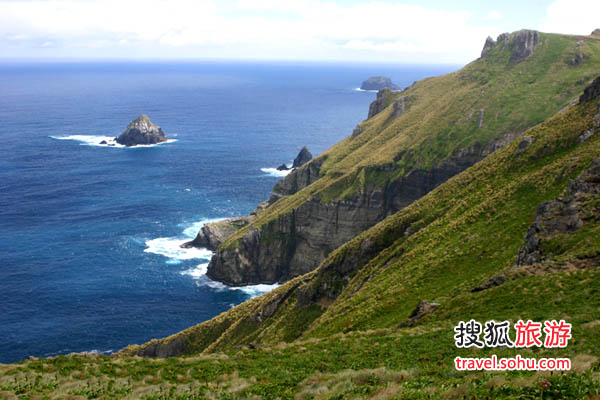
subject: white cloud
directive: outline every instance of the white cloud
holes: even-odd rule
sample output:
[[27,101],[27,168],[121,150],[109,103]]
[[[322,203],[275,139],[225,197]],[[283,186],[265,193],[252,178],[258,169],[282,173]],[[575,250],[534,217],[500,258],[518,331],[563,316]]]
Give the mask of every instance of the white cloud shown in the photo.
[[347,6],[324,0],[239,0],[230,6],[210,1],[184,0],[67,0],[19,2],[0,0],[0,45],[21,40],[22,47],[30,44],[44,42],[60,43],[60,54],[69,56],[88,55],[110,56],[117,50],[131,49],[133,54],[144,56],[272,58],[295,59],[359,59],[365,61],[444,62],[466,62],[477,57],[485,37],[499,33],[481,25],[470,13],[463,11],[444,11],[420,6],[374,1]]
[[595,29],[600,27],[600,1],[596,0],[556,0],[548,6],[547,12],[545,17],[539,28],[541,31],[559,33],[588,35]]
[[497,20],[495,21],[502,19],[502,15],[499,11],[495,10],[491,10],[486,16],[486,19],[489,20]]

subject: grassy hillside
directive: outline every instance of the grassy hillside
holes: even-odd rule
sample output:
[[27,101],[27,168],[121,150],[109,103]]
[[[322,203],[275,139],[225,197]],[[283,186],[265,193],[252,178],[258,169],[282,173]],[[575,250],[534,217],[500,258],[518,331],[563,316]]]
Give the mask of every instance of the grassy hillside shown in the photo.
[[[429,171],[455,159],[468,149],[483,148],[507,137],[513,136],[544,120],[572,102],[600,69],[600,41],[594,36],[581,37],[540,33],[539,42],[530,56],[520,61],[510,60],[515,50],[514,38],[507,46],[497,46],[491,49],[486,56],[476,60],[457,72],[420,81],[401,92],[394,93],[383,103],[389,105],[384,111],[361,123],[361,134],[350,136],[335,145],[312,162],[301,168],[306,171],[318,165],[318,179],[310,178],[310,185],[304,187],[307,182],[296,182],[287,193],[291,195],[277,201],[256,218],[253,224],[258,229],[297,209],[312,197],[326,203],[342,200],[351,201],[371,193],[405,177],[416,171]],[[223,249],[234,249],[250,228],[244,227],[222,244]],[[395,118],[392,103],[400,97],[405,97],[405,113]],[[300,170],[291,177],[304,175]],[[578,54],[582,61],[576,62]],[[389,211],[398,211],[393,206]]]
[[[0,367],[0,398],[45,396],[95,398],[343,398],[595,398],[600,392],[600,160],[600,149],[600,98],[569,108],[527,131],[522,137],[442,185],[418,201],[366,231],[331,254],[315,271],[290,281],[275,290],[165,340],[127,348],[117,356],[75,355],[28,361]],[[454,346],[452,326],[471,318],[479,320],[564,319],[573,324],[573,338],[566,349],[459,349]],[[517,256],[536,214],[547,222],[553,219],[538,205],[557,199],[567,202],[571,191],[586,184],[594,190],[578,194],[574,204],[583,224],[572,229],[551,231],[541,239],[540,252],[545,259],[533,265],[516,266]],[[490,356],[571,357],[574,371],[562,373],[513,372],[501,373],[455,371],[453,360],[456,356]],[[159,360],[136,357],[150,347],[181,351],[187,356]],[[407,324],[412,311],[421,299],[440,305],[420,319]],[[506,283],[473,293],[472,289],[502,273]]]

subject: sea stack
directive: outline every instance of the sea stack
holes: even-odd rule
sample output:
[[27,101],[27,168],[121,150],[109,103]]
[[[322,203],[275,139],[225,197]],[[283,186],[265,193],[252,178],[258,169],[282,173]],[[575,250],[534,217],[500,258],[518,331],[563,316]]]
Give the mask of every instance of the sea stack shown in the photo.
[[125,131],[116,139],[117,143],[130,147],[130,146],[156,144],[167,141],[168,139],[160,127],[152,123],[148,116],[144,114],[142,114],[127,125]]
[[312,154],[305,145],[300,151],[295,159],[294,159],[292,167],[293,169],[297,168],[301,166],[312,159]]
[[382,76],[375,76],[369,78],[362,83],[361,88],[363,90],[380,90],[384,88],[388,88],[392,90],[400,90],[400,87],[392,82],[390,78]]
[[288,168],[286,164],[285,163],[276,168],[280,171],[292,170],[298,168],[306,163],[312,159],[312,154],[305,145],[300,151],[294,160],[291,168]]

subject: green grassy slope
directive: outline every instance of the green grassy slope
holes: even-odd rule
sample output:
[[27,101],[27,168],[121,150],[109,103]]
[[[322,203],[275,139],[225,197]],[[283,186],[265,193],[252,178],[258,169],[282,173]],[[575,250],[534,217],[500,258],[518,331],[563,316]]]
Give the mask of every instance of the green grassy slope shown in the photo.
[[[542,252],[554,256],[532,267],[515,267],[516,257],[539,204],[564,194],[569,182],[591,168],[593,158],[600,156],[600,133],[596,133],[583,143],[578,140],[582,133],[600,124],[600,99],[571,107],[525,133],[534,140],[529,147],[520,149],[518,140],[455,177],[400,212],[388,218],[332,253],[317,270],[289,282],[272,292],[238,306],[222,315],[160,342],[130,347],[116,357],[92,355],[63,356],[0,366],[0,398],[31,398],[35,395],[62,398],[68,395],[102,398],[366,398],[592,398],[600,393],[600,202],[600,193],[587,196],[579,204],[585,223],[580,229],[543,240]],[[564,319],[573,324],[573,338],[566,349],[458,349],[454,347],[452,327],[459,321],[472,318],[479,320]],[[490,356],[571,357],[574,371],[562,373],[513,372],[509,373],[459,372],[454,369],[454,356]],[[146,346],[178,342],[187,343],[187,358],[149,359],[130,356]],[[439,303],[439,307],[416,322],[415,326],[399,328],[421,299]],[[474,293],[470,289],[503,272],[508,280],[502,285]],[[588,183],[600,186],[600,175],[586,177]]]
[[[540,42],[531,56],[520,62],[510,62],[514,44],[504,47],[496,46],[486,56],[471,63],[457,72],[420,81],[401,92],[394,93],[387,103],[391,104],[396,97],[407,96],[406,113],[393,119],[393,106],[388,106],[384,111],[361,123],[362,132],[354,137],[350,136],[335,145],[303,169],[322,162],[317,180],[301,190],[292,189],[292,195],[278,201],[257,217],[253,224],[258,228],[297,208],[313,196],[327,202],[354,198],[364,192],[400,179],[415,170],[428,170],[456,156],[460,151],[475,145],[484,146],[507,135],[519,133],[549,117],[574,100],[600,68],[600,40],[594,37],[581,37],[540,33]],[[247,226],[229,238],[221,247],[233,249],[247,232]],[[583,54],[584,62],[578,65],[568,64],[578,54]],[[478,124],[480,110],[483,110],[482,125]]]

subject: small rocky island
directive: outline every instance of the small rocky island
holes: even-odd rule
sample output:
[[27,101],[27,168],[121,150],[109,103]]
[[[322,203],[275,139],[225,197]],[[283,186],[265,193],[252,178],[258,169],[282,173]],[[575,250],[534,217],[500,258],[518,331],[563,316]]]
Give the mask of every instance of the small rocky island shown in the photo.
[[152,123],[148,116],[143,114],[128,124],[124,132],[116,138],[116,142],[129,147],[139,145],[146,145],[155,144],[167,141],[168,139],[160,127]]
[[312,154],[305,145],[300,151],[294,160],[291,168],[288,168],[286,164],[285,163],[276,168],[278,169],[276,170],[283,171],[293,169],[295,169],[301,166],[312,159]]
[[392,90],[400,90],[401,88],[397,85],[392,82],[390,78],[382,76],[375,76],[369,78],[363,82],[360,89],[363,90],[380,90],[387,87]]

